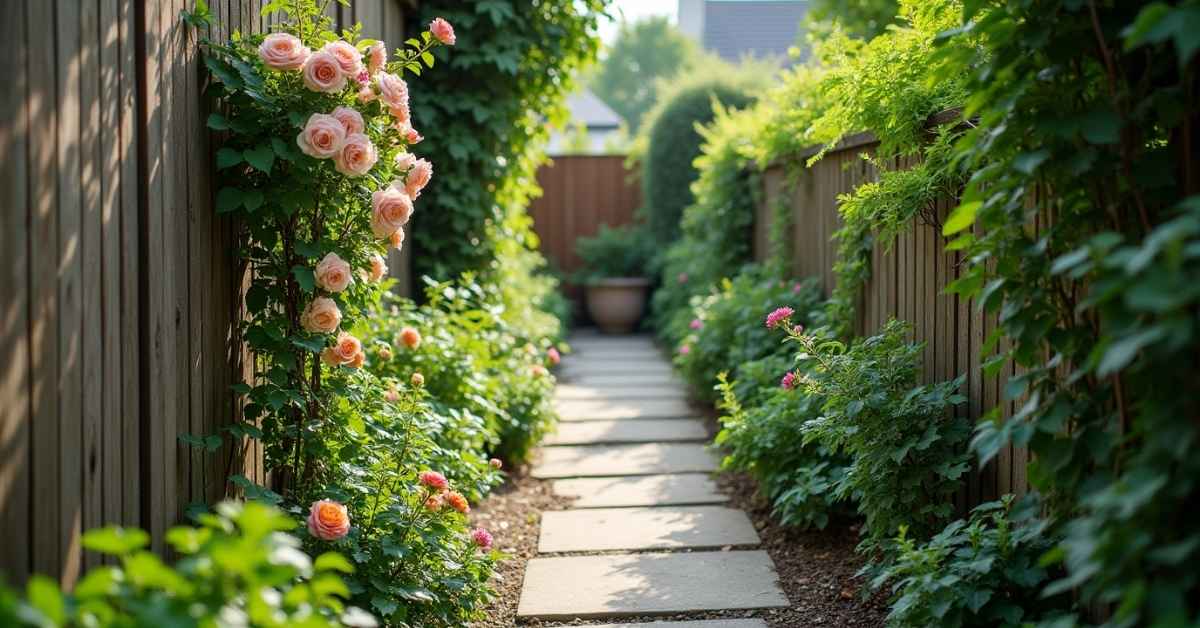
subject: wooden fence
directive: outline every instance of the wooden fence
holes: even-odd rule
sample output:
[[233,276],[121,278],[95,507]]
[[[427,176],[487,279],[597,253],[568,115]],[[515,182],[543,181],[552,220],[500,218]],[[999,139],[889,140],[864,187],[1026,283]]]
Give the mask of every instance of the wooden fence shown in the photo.
[[[969,400],[959,411],[972,422],[997,405],[1005,418],[1011,416],[1016,402],[1003,400],[1004,385],[1012,368],[996,377],[984,377],[980,367],[982,347],[989,333],[997,327],[996,315],[983,315],[973,301],[942,293],[944,287],[957,278],[963,261],[959,252],[945,251],[940,224],[957,202],[947,197],[913,218],[909,229],[891,242],[877,242],[872,259],[872,274],[858,301],[856,331],[864,336],[877,332],[891,318],[912,322],[914,340],[924,344],[922,377],[925,382],[948,380],[966,372],[965,394]],[[842,223],[837,207],[837,197],[877,178],[876,168],[859,156],[874,153],[878,145],[872,135],[864,134],[849,138],[810,168],[788,171],[782,166],[769,167],[764,178],[764,192],[755,221],[755,258],[766,260],[771,209],[790,188],[792,216],[792,269],[796,277],[818,277],[828,296],[835,284],[833,269],[837,245],[832,236]],[[1008,446],[988,465],[971,473],[959,497],[959,506],[969,506],[1011,492],[1023,495],[1028,489],[1025,449]],[[902,168],[909,164],[897,159],[889,167]],[[788,176],[797,178],[788,185]]]
[[[7,88],[0,93],[0,336],[0,532],[0,574],[19,585],[31,571],[58,576],[68,587],[100,557],[80,550],[81,530],[112,523],[147,527],[160,551],[164,532],[191,502],[213,502],[225,494],[227,474],[241,470],[253,479],[262,479],[261,455],[255,450],[204,455],[179,443],[179,434],[213,434],[237,417],[238,405],[229,386],[250,376],[253,361],[245,358],[237,333],[245,274],[233,254],[235,224],[213,212],[212,146],[209,141],[197,34],[182,26],[178,13],[193,6],[192,0],[23,0],[6,5],[0,31],[13,54]],[[359,0],[351,7],[331,6],[341,24],[364,21],[364,35],[402,42],[402,9],[400,0]],[[208,36],[223,40],[235,29],[248,34],[270,27],[260,13],[264,0],[210,0],[217,23]],[[392,259],[393,273],[408,275],[403,259]]]
[[[542,252],[557,269],[569,274],[581,269],[581,261],[575,252],[575,241],[581,237],[594,235],[602,224],[617,226],[633,223],[635,210],[641,203],[640,187],[624,166],[625,156],[560,156],[538,169],[537,180],[544,193],[531,204],[530,210]],[[568,295],[578,299],[580,291],[569,283],[566,287]]]

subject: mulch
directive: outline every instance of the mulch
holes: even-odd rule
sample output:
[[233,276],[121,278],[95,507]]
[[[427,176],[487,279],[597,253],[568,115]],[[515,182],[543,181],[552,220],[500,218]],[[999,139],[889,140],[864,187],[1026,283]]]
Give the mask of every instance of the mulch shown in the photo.
[[[782,585],[791,603],[788,609],[689,613],[676,615],[621,619],[622,623],[723,618],[763,617],[771,628],[797,628],[803,626],[853,627],[883,626],[886,607],[880,596],[864,600],[861,594],[862,579],[854,577],[863,560],[853,552],[857,541],[857,526],[851,522],[834,522],[824,531],[801,531],[781,526],[771,519],[769,505],[757,494],[754,479],[743,474],[723,473],[716,478],[722,490],[731,496],[731,506],[746,510],[762,539],[762,546],[774,561]],[[533,478],[519,470],[472,511],[472,522],[494,532],[498,547],[509,557],[498,566],[494,584],[497,595],[486,609],[487,619],[474,623],[473,628],[510,628],[517,625],[516,614],[526,562],[536,556],[541,511],[568,509],[571,500],[553,495],[550,482]],[[612,622],[579,620],[571,623],[530,621],[520,624],[531,626],[585,625]]]

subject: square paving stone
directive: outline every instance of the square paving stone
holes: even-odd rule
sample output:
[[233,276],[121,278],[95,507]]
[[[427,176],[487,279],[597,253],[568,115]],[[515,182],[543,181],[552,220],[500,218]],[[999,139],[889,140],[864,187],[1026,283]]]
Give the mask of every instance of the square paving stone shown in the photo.
[[705,552],[536,558],[528,562],[518,610],[518,617],[552,619],[589,618],[614,618],[643,615],[659,615],[685,612],[734,609],[778,608],[788,606],[788,601],[778,584],[774,565],[765,551],[731,551],[727,552]]
[[556,403],[555,408],[563,421],[636,419],[641,418],[683,418],[697,416],[697,410],[684,400],[674,399],[646,399],[620,402],[600,401],[565,401]]
[[671,442],[708,441],[708,434],[705,425],[697,420],[663,419],[642,419],[638,420],[576,421],[565,421],[558,424],[557,431],[544,440],[544,445],[570,445]]
[[544,553],[671,549],[716,549],[724,546],[757,545],[760,539],[747,515],[740,510],[718,506],[692,506],[684,507],[586,509],[544,512],[542,517],[538,551]]
[[592,625],[588,628],[768,628],[765,620],[756,618],[748,619],[724,619],[708,620],[640,623],[632,624],[614,624]]
[[571,508],[591,508],[715,504],[728,502],[728,497],[719,492],[714,481],[707,474],[693,473],[606,478],[578,478],[553,481],[552,491],[559,496],[578,498],[571,504]]
[[657,443],[653,444],[561,446],[543,448],[540,453],[541,461],[535,465],[532,471],[533,477],[541,479],[643,475],[674,473],[708,472],[718,470],[719,458],[702,444],[688,443]]
[[601,386],[592,386],[564,383],[556,385],[555,396],[555,401],[582,401],[627,402],[632,400],[649,399],[673,399],[686,400],[688,396],[687,388],[670,386],[631,386],[623,387]]

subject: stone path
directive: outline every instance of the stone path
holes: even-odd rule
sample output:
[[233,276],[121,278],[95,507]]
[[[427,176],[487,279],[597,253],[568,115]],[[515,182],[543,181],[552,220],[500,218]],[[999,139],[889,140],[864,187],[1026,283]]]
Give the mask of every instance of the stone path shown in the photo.
[[[528,562],[518,612],[520,618],[564,621],[787,607],[788,601],[778,584],[774,565],[766,552],[754,549],[761,542],[747,514],[728,506],[709,475],[719,467],[719,457],[706,447],[709,438],[703,421],[687,402],[686,388],[648,338],[639,336],[607,337],[592,335],[571,340],[575,353],[564,359],[556,402],[562,420],[556,433],[547,439],[531,474],[551,481],[555,494],[577,498],[569,510],[543,513],[538,557]],[[752,618],[615,624],[595,628],[767,628],[764,620]]]

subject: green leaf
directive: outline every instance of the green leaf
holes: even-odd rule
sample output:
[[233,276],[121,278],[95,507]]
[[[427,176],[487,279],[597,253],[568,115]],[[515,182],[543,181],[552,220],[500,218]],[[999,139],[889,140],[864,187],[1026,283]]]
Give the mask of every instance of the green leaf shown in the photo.
[[291,271],[297,282],[305,293],[312,293],[315,288],[315,277],[313,269],[309,267],[297,265],[292,268]]
[[1085,114],[1081,122],[1081,131],[1085,139],[1094,144],[1113,144],[1119,142],[1121,119],[1114,111],[1106,109],[1098,109]]
[[243,153],[246,162],[258,170],[270,175],[275,158],[275,152],[272,146],[263,145],[253,149],[247,149]]
[[122,556],[143,548],[149,544],[149,536],[145,531],[135,528],[125,528],[117,526],[102,527],[85,532],[82,538],[82,545],[89,550],[111,555]]
[[243,88],[243,84],[236,70],[229,64],[220,58],[210,55],[205,55],[204,60],[206,65],[212,74],[228,87],[235,90]]
[[26,593],[29,604],[45,618],[49,624],[55,626],[64,625],[66,620],[66,608],[64,598],[56,583],[47,577],[39,574],[34,574],[27,583]]
[[226,213],[234,211],[241,207],[243,200],[243,195],[241,190],[233,187],[223,187],[218,191],[216,199],[216,208],[218,213]]
[[426,52],[421,53],[421,58],[424,62],[429,68],[434,68],[435,58],[430,52],[426,51]]
[[969,227],[974,223],[977,212],[982,205],[982,201],[973,201],[960,204],[954,209],[948,217],[943,227],[942,231],[943,235],[950,236]]
[[243,157],[242,153],[233,149],[227,147],[223,147],[217,151],[216,157],[218,169],[225,169],[243,162]]
[[1154,326],[1126,337],[1109,345],[1105,351],[1097,369],[1097,375],[1103,377],[1119,371],[1128,365],[1144,347],[1166,336],[1166,329],[1160,326]]
[[264,200],[264,196],[262,192],[258,190],[249,190],[242,193],[242,203],[248,212],[253,212],[261,206]]
[[295,157],[295,154],[288,143],[277,137],[273,137],[271,140],[271,145],[277,157],[285,161],[294,161]]
[[398,604],[396,601],[377,595],[372,598],[371,603],[374,608],[385,619],[391,616],[398,609]]
[[345,557],[336,552],[326,552],[317,557],[314,563],[314,570],[318,572],[325,571],[338,571],[349,574],[354,572],[354,567]]
[[214,130],[227,130],[231,128],[229,122],[222,114],[213,112],[215,113],[210,114],[207,120],[207,127]]
[[1022,153],[1013,159],[1013,167],[1024,174],[1031,175],[1049,156],[1049,151],[1045,149],[1030,152]]

